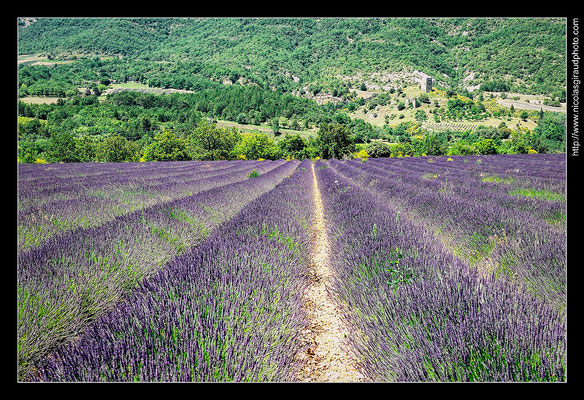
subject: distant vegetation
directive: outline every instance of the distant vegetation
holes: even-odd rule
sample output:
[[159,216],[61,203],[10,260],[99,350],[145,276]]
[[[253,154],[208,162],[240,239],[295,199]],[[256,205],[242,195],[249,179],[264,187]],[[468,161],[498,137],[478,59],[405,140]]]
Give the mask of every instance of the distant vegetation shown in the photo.
[[[18,54],[36,54],[43,59],[39,64],[28,56],[18,68],[19,100],[19,162],[64,162],[255,158],[257,152],[264,158],[353,157],[361,150],[389,155],[454,154],[554,152],[564,152],[565,115],[557,112],[506,108],[487,96],[487,92],[537,94],[543,96],[547,105],[558,105],[565,100],[565,23],[564,19],[481,18],[448,19],[316,18],[130,19],[41,18],[20,23]],[[381,84],[379,74],[402,73],[416,69],[434,76],[437,90],[429,94],[415,94],[416,103],[407,102],[406,82],[392,80],[390,91],[373,89]],[[271,133],[257,136],[254,151],[242,141],[249,136],[237,129],[214,126],[217,121],[231,121],[241,126],[268,126]],[[350,144],[333,148],[322,140],[333,126],[341,125]],[[366,112],[372,117],[387,109],[383,126],[358,116]],[[176,89],[184,93],[153,94],[139,88]],[[203,142],[201,131],[232,139]],[[296,137],[282,134],[284,128],[307,133]],[[170,141],[171,147],[152,150],[161,140]],[[335,101],[317,102],[315,97],[325,94]],[[47,103],[27,101],[38,97],[56,100]],[[531,128],[514,124],[520,121],[531,121]],[[356,95],[358,90],[368,94],[367,99]],[[136,91],[123,90],[128,85],[135,85]],[[386,145],[390,150],[376,151]]]
[[241,78],[259,85],[289,91],[311,83],[317,86],[335,85],[330,79],[338,74],[349,75],[398,70],[405,66],[424,71],[453,88],[459,86],[472,70],[478,83],[497,81],[504,82],[512,92],[549,93],[562,90],[565,85],[565,20],[548,18],[233,18],[168,19],[164,18],[112,18],[98,19],[68,18],[42,18],[19,30],[19,54],[44,54],[52,58],[67,57],[74,55],[100,55],[115,56],[105,66],[93,71],[116,80],[133,80],[182,89],[195,89],[200,78],[218,80],[228,79],[234,82]]

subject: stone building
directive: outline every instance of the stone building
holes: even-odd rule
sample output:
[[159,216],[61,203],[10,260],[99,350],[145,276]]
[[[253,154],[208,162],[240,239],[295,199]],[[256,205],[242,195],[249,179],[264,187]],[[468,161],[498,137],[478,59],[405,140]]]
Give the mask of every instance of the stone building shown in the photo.
[[406,108],[410,106],[415,109],[417,106],[416,98],[405,98],[404,103],[406,107]]
[[432,91],[432,78],[428,76],[427,76],[421,79],[421,81],[420,86],[421,84],[421,89],[426,93],[428,93]]
[[433,78],[421,72],[417,71],[415,71],[415,73],[419,79],[420,85],[420,89],[426,93],[432,92]]

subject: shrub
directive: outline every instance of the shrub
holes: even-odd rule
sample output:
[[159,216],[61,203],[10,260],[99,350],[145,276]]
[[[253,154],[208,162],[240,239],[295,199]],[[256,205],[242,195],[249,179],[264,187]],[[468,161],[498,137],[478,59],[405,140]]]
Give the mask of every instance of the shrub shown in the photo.
[[391,149],[390,145],[384,142],[379,141],[369,142],[365,148],[365,149],[370,158],[388,157],[392,156],[391,155]]
[[361,149],[359,152],[355,153],[355,158],[359,158],[363,160],[366,160],[369,156],[366,150],[365,149]]
[[154,138],[154,141],[145,148],[144,157],[146,161],[184,161],[189,159],[185,140],[172,132],[168,131],[158,133]]
[[479,154],[481,155],[492,154],[497,154],[498,152],[497,147],[492,139],[484,139],[474,143],[474,146]]

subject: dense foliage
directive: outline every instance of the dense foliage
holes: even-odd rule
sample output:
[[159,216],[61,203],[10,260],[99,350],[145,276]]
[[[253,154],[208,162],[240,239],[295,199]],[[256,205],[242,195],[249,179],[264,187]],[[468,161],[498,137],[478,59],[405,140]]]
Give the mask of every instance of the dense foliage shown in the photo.
[[[538,126],[532,131],[520,128],[510,129],[503,123],[498,128],[479,126],[473,130],[436,132],[425,130],[420,123],[404,122],[394,126],[377,127],[360,119],[350,119],[341,105],[319,105],[312,101],[255,87],[225,86],[193,93],[155,94],[130,91],[121,91],[104,96],[88,95],[74,96],[52,104],[38,104],[19,102],[18,158],[20,163],[49,162],[113,162],[151,160],[163,161],[236,159],[237,157],[274,159],[292,157],[299,159],[313,157],[332,158],[351,157],[354,149],[351,144],[364,143],[371,150],[377,141],[393,142],[385,153],[371,152],[371,156],[439,155],[444,154],[456,155],[541,152],[565,152],[565,115],[560,113],[542,112],[537,114]],[[236,128],[218,128],[212,116],[217,114],[223,118],[256,123],[271,124],[273,119],[286,118],[316,126],[317,134],[307,138],[288,133],[282,134],[278,128],[272,127],[272,134],[255,134],[251,136],[260,139],[255,150],[249,152],[249,134],[242,135]],[[464,101],[454,97],[449,102],[449,114],[485,109],[479,100]],[[343,140],[323,140],[331,126],[342,126]],[[162,146],[163,137],[174,140],[172,145]],[[296,137],[294,146],[288,136]]]
[[477,82],[505,81],[515,91],[530,91],[536,93],[552,93],[565,87],[565,20],[550,18],[177,18],[94,18],[38,18],[35,22],[19,25],[19,54],[42,53],[54,57],[75,54],[117,56],[99,71],[110,74],[113,79],[132,77],[136,80],[159,87],[191,88],[203,83],[199,78],[236,81],[241,78],[263,86],[287,90],[312,84],[316,87],[329,87],[331,93],[335,85],[331,79],[335,74],[352,75],[407,67],[425,71],[456,87],[473,70]]

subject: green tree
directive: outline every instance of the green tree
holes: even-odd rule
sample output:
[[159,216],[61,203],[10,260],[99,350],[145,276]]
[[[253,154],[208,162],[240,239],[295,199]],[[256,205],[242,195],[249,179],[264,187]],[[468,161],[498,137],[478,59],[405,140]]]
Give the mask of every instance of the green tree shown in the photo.
[[349,155],[355,151],[354,138],[350,130],[345,125],[337,124],[322,124],[317,134],[317,144],[321,157],[327,159],[336,158],[334,159],[339,159],[346,155]]
[[37,158],[43,158],[43,153],[46,153],[50,143],[49,139],[34,140],[36,141],[23,140],[18,142],[18,163],[34,163]]
[[107,137],[102,141],[97,144],[95,151],[95,156],[98,161],[105,162],[123,162],[130,161],[132,157],[128,144],[128,140],[124,137],[118,134],[114,134]]
[[166,130],[155,135],[153,142],[146,147],[144,151],[144,159],[147,161],[183,161],[189,159],[188,155],[186,142],[183,138],[179,137],[169,130]]
[[241,139],[234,149],[232,154],[234,158],[243,154],[248,159],[277,159],[279,156],[279,152],[277,147],[274,143],[272,138],[266,134],[260,133],[246,133],[241,136]]
[[271,126],[273,135],[274,134],[279,134],[280,132],[280,127],[279,118],[276,117],[271,120]]
[[240,141],[241,137],[236,128],[220,128],[215,124],[202,121],[195,130],[187,137],[186,144],[187,151],[190,159],[197,160],[226,160],[232,158],[232,153],[236,144]]
[[465,140],[457,140],[448,150],[447,155],[478,155],[477,149],[473,145],[469,143]]
[[426,135],[425,137],[415,143],[414,144],[416,155],[421,155],[423,154],[437,156],[446,154],[446,144],[442,141],[435,135]]
[[47,150],[47,154],[50,162],[78,162],[79,160],[76,150],[75,136],[67,131],[55,131],[51,134],[49,146]]
[[475,134],[478,138],[483,139],[501,139],[502,137],[502,130],[492,126],[483,126],[481,125],[474,129]]
[[556,151],[561,152],[565,151],[566,127],[566,114],[553,112],[545,112],[542,118],[540,118],[534,132],[540,135],[546,144],[550,151]]
[[397,157],[404,156],[413,156],[414,154],[414,147],[410,142],[404,141],[406,142],[402,142],[395,144],[391,145],[391,151],[392,155]]
[[96,156],[97,144],[95,140],[90,136],[86,135],[82,135],[76,138],[75,143],[76,152],[80,162],[91,162],[96,161]]
[[235,122],[237,122],[239,124],[247,124],[248,122],[248,120],[246,114],[242,112],[240,112],[237,116]]
[[290,125],[290,129],[296,130],[300,130],[301,128],[297,118],[294,116],[291,121]]
[[416,110],[415,115],[415,119],[418,121],[426,121],[427,119],[427,115],[424,110],[423,110],[419,109],[421,110]]
[[278,146],[280,153],[280,157],[285,157],[292,156],[297,159],[303,159],[308,158],[308,151],[307,153],[308,142],[298,134],[295,135],[287,134],[278,141]]
[[509,149],[511,153],[518,154],[526,154],[530,148],[526,136],[523,132],[519,131],[512,131],[510,135],[510,145]]
[[534,132],[526,136],[526,142],[529,147],[534,150],[538,153],[545,153],[549,152],[550,148],[550,142],[545,139],[542,135]]
[[23,137],[39,137],[46,136],[46,121],[41,122],[38,118],[32,118],[34,119],[21,121],[19,118],[18,127],[18,135],[19,139]]
[[496,145],[493,139],[483,139],[479,141],[474,143],[473,145],[476,149],[479,155],[495,154],[499,153]]

